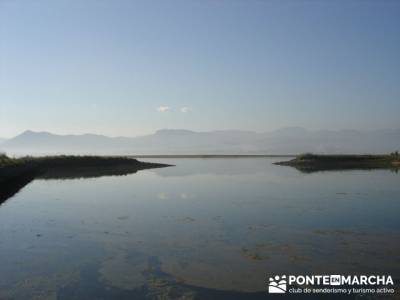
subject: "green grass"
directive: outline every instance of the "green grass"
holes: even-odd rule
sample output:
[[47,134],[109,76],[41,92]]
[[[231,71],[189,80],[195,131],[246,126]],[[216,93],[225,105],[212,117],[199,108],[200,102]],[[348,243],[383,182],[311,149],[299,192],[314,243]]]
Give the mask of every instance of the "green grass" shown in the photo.
[[92,166],[96,166],[100,165],[105,166],[109,166],[119,164],[136,164],[139,162],[135,159],[125,157],[87,156],[73,156],[65,155],[53,156],[35,157],[27,156],[18,158],[14,158],[10,157],[5,154],[0,154],[0,167],[7,167],[20,165],[29,163],[33,163],[38,165],[47,167],[50,166]]
[[30,157],[12,158],[3,153],[0,153],[0,168],[3,167],[9,166],[20,165],[26,163],[30,161],[33,161],[33,159],[34,158]]
[[15,159],[10,158],[6,155],[4,154],[0,154],[0,166],[10,165],[11,164],[15,163]]

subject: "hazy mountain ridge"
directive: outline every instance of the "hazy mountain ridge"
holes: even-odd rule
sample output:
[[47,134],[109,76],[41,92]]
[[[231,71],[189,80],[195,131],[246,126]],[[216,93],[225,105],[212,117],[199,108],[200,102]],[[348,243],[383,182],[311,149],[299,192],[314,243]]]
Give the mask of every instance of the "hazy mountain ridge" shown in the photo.
[[95,154],[195,154],[295,154],[307,152],[322,153],[386,153],[400,149],[400,129],[393,129],[370,131],[342,130],[338,131],[328,130],[310,131],[300,127],[288,127],[269,132],[259,133],[250,131],[230,130],[222,130],[206,132],[198,132],[180,129],[162,129],[150,135],[135,137],[110,137],[94,134],[72,135],[58,135],[47,132],[40,132],[26,131],[15,137],[4,141],[0,145],[0,151],[5,151],[11,154]]

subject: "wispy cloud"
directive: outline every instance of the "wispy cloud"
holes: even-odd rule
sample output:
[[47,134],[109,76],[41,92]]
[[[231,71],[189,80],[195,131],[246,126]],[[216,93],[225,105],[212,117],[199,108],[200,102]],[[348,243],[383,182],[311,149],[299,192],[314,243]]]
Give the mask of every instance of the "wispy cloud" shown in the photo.
[[159,193],[158,192],[157,198],[160,199],[165,200],[163,199],[168,199],[169,198],[167,194],[163,192]]
[[164,113],[162,112],[167,112],[171,109],[170,108],[169,106],[160,106],[157,108],[157,111]]
[[186,107],[181,107],[180,110],[180,112],[185,113],[192,111],[193,110],[189,107],[184,106]]

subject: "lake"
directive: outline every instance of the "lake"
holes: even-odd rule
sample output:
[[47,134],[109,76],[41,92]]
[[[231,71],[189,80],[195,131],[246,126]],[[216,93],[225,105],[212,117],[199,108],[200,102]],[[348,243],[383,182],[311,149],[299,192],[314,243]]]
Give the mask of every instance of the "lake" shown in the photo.
[[212,158],[206,159],[141,159],[147,161],[173,164],[177,166],[164,168],[144,170],[132,175],[66,180],[34,180],[0,206],[0,299],[232,299],[266,299],[268,277],[277,274],[384,274],[400,278],[400,174],[386,170],[302,173],[293,168],[273,165],[280,158]]

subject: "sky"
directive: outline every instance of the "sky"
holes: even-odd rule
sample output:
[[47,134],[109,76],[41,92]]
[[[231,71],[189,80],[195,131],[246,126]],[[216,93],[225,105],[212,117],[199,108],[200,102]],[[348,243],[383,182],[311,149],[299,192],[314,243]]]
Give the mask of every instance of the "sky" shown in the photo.
[[33,1],[0,0],[0,137],[12,137],[27,129],[64,134],[98,133],[113,136],[132,136],[149,134],[161,128],[181,128],[199,131],[231,129],[252,130],[262,132],[290,126],[301,126],[312,130],[325,129],[349,129],[370,130],[386,128],[400,128],[400,1],[381,1],[321,0],[309,1],[213,0],[146,0],[140,1],[104,0],[37,0]]

